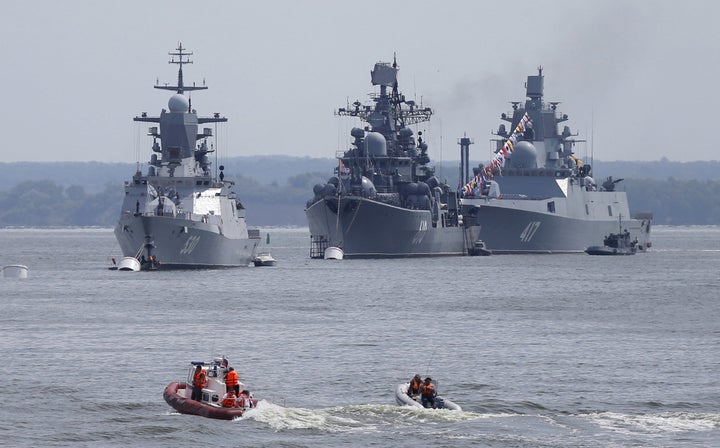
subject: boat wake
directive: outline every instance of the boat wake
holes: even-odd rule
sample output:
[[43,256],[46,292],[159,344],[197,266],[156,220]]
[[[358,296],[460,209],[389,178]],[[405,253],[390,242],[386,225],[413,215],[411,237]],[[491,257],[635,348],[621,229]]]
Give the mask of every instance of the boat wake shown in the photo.
[[247,411],[240,420],[245,420],[249,419],[266,424],[276,430],[309,429],[332,433],[363,432],[378,432],[387,430],[387,428],[409,426],[414,427],[421,423],[448,423],[479,419],[489,416],[470,412],[418,408],[387,405],[368,404],[314,409],[284,407],[265,401],[260,401],[256,408]]
[[669,433],[691,432],[709,430],[715,430],[720,428],[720,414],[712,413],[668,412],[653,414],[645,414],[635,415],[611,412],[600,412],[586,415],[592,422],[606,429],[623,434],[650,434],[663,435]]

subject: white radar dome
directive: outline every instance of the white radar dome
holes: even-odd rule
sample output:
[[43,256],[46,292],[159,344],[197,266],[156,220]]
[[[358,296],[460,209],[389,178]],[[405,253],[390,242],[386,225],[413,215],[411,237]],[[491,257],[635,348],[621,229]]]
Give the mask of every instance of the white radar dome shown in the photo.
[[171,112],[187,112],[189,108],[189,102],[187,98],[181,94],[175,94],[169,99],[168,103],[168,107]]
[[368,154],[372,156],[383,156],[387,155],[387,144],[385,138],[381,133],[375,132],[368,132],[365,138],[366,149]]

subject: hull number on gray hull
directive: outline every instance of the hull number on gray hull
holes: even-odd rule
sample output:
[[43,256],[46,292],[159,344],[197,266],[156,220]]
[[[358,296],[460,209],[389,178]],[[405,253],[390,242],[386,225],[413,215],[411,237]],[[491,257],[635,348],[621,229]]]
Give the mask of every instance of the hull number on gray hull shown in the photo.
[[425,220],[421,220],[420,223],[418,231],[416,233],[413,238],[412,243],[414,245],[419,245],[422,241],[424,237],[424,235],[428,228],[428,222]]
[[200,236],[196,235],[189,237],[184,246],[180,251],[180,254],[188,254],[192,253],[192,252],[199,242],[200,238]]
[[538,221],[531,221],[525,228],[520,235],[520,240],[523,242],[529,242],[533,237],[540,226],[542,222]]

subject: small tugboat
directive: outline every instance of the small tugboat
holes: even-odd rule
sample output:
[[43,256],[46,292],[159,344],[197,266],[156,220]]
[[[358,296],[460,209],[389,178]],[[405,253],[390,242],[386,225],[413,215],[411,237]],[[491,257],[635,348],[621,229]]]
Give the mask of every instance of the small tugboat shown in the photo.
[[[187,382],[171,382],[164,390],[163,397],[168,404],[180,413],[200,416],[217,419],[230,420],[241,417],[247,410],[256,406],[258,400],[253,399],[248,391],[244,389],[244,384],[240,382],[239,387],[241,394],[232,405],[228,406],[226,394],[225,376],[228,371],[228,362],[226,357],[215,357],[211,362],[192,361],[188,373]],[[203,375],[206,384],[193,400],[193,381],[196,373]]]
[[[398,405],[425,408],[422,403],[420,394],[410,394],[410,383],[406,382],[400,384],[396,387],[395,394],[396,401]],[[434,406],[431,407],[437,409],[444,409],[458,411],[462,411],[462,408],[457,404],[448,399],[436,394],[434,398]],[[432,386],[435,386],[434,381]]]
[[638,238],[631,239],[631,233],[626,229],[623,230],[622,225],[621,218],[619,218],[619,233],[609,233],[604,239],[603,246],[591,246],[586,249],[585,252],[590,255],[634,255],[638,249]]
[[619,233],[611,233],[604,238],[604,246],[591,246],[586,249],[585,252],[590,255],[634,255],[637,251],[638,239],[631,240],[630,232],[627,229]]

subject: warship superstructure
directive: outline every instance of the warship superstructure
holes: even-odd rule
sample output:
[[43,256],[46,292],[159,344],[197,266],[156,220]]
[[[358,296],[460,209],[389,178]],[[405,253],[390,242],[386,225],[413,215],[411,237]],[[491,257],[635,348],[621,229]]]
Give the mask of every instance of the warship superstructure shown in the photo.
[[207,89],[207,86],[185,86],[183,79],[183,65],[192,63],[189,53],[180,44],[175,52],[170,52],[170,63],[178,65],[178,85],[155,85],[157,89],[175,91],[168,101],[168,110],[163,109],[158,117],[151,117],[144,113],[133,120],[137,122],[157,123],[159,127],[150,127],[148,135],[152,137],[152,154],[145,174],[139,169],[125,185],[125,195],[119,219],[114,232],[124,256],[136,258],[152,268],[199,268],[248,266],[260,241],[259,229],[248,229],[245,217],[245,209],[236,195],[234,182],[224,179],[223,166],[213,174],[212,163],[207,155],[215,151],[212,145],[213,129],[205,126],[199,133],[199,126],[226,122],[227,118],[215,114],[211,117],[199,117],[192,107],[188,92]]
[[410,126],[428,121],[432,114],[432,110],[406,98],[398,89],[398,67],[396,61],[392,63],[376,63],[370,75],[373,86],[379,86],[380,92],[372,95],[373,105],[363,105],[359,101],[337,111],[340,116],[358,117],[368,125],[363,128],[353,128],[350,135],[355,139],[350,149],[337,153],[338,164],[334,174],[326,184],[314,185],[314,196],[305,206],[311,236],[311,258],[321,258],[328,246],[342,249],[345,258],[398,257],[441,255],[461,255],[467,253],[468,243],[462,226],[456,189],[440,181],[429,164],[428,147],[419,131],[416,139]]
[[527,77],[525,102],[512,102],[512,114],[501,114],[501,119],[510,124],[509,130],[502,123],[495,134],[496,150],[491,163],[474,169],[474,177],[464,173],[466,185],[462,189],[461,207],[465,225],[472,229],[473,238],[482,240],[493,253],[535,253],[582,252],[589,246],[600,244],[606,235],[616,230],[618,219],[622,220],[639,251],[645,251],[650,245],[651,213],[639,213],[631,217],[626,192],[615,189],[622,179],[605,178],[598,186],[593,178],[591,165],[584,163],[572,150],[578,141],[567,125],[560,129],[559,125],[567,120],[568,116],[557,111],[558,102],[543,101],[544,77],[540,67],[537,75]]

